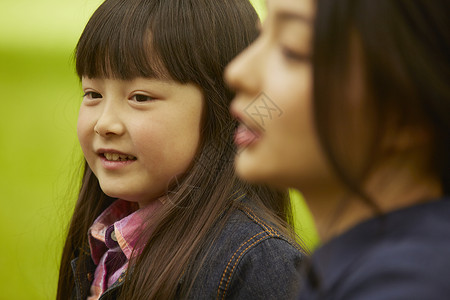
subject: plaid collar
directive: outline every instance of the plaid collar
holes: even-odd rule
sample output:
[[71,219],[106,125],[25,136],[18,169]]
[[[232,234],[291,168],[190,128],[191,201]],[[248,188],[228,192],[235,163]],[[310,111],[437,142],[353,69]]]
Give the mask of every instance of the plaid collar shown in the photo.
[[136,203],[131,202],[119,199],[114,202],[107,208],[103,212],[94,222],[88,231],[89,237],[89,244],[93,261],[97,265],[104,254],[108,249],[119,247],[125,255],[128,261],[131,257],[132,253],[140,234],[142,233],[144,222],[163,204],[163,199],[159,198],[140,210]]

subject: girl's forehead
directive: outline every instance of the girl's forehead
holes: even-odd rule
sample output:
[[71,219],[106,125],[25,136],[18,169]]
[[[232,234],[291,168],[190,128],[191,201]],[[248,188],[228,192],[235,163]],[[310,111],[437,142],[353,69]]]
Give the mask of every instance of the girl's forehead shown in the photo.
[[82,76],[81,81],[83,86],[86,85],[97,85],[112,84],[124,86],[149,86],[154,85],[169,87],[177,86],[183,84],[170,79],[163,79],[152,77],[137,77],[129,79],[124,80],[124,79],[108,77],[90,77]]
[[171,80],[170,73],[154,49],[145,43],[139,46],[132,47],[129,41],[125,40],[120,43],[107,42],[106,44],[96,47],[94,42],[86,41],[77,48],[77,72],[80,78],[102,78],[107,79],[130,80],[141,77],[146,78],[152,78],[162,80]]

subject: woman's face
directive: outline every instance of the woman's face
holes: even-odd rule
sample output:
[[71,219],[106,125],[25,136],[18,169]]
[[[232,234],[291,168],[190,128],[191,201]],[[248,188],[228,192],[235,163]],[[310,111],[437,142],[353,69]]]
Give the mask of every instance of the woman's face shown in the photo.
[[235,141],[240,150],[236,158],[236,171],[243,179],[253,182],[267,183],[275,186],[300,188],[324,181],[329,174],[329,169],[326,163],[314,128],[312,112],[312,81],[311,50],[312,27],[315,11],[314,0],[267,0],[268,16],[262,27],[260,37],[227,67],[226,78],[231,87],[236,90],[237,94],[231,105],[231,113],[242,123],[236,132]]

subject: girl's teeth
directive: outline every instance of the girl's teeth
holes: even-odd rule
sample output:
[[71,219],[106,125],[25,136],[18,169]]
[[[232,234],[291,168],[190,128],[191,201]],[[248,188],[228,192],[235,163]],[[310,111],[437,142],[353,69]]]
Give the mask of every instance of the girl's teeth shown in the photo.
[[133,160],[137,159],[133,156],[131,155],[126,155],[114,153],[104,153],[105,158],[110,161],[122,161]]

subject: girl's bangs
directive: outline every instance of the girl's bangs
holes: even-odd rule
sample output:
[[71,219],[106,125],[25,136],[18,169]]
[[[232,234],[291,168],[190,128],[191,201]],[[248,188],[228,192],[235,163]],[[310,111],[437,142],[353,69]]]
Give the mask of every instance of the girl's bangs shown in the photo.
[[111,78],[123,80],[129,80],[138,77],[166,79],[170,78],[166,68],[152,45],[152,35],[151,30],[153,17],[151,12],[155,10],[148,7],[144,8],[131,4],[127,1],[110,1],[102,4],[90,19],[81,36],[76,48],[76,70],[79,77],[98,78]]

